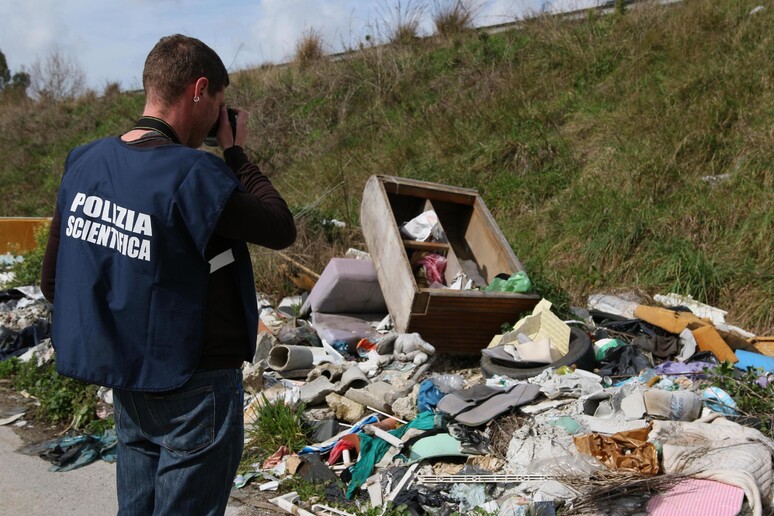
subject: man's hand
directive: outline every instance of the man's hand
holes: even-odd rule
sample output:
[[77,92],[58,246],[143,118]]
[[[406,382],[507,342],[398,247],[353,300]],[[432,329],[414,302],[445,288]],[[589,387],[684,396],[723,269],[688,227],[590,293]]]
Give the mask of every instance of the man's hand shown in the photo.
[[229,122],[227,108],[225,106],[221,107],[218,122],[217,140],[220,147],[224,150],[236,145],[243,148],[247,140],[247,124],[249,113],[243,110],[231,108],[236,112],[236,135],[234,136],[231,126]]

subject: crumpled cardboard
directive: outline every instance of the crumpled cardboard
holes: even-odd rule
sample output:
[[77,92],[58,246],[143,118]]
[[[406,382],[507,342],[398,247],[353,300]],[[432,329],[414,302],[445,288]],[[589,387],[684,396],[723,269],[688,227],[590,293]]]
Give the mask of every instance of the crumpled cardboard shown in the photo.
[[513,330],[505,334],[500,342],[502,344],[517,342],[517,336],[520,332],[524,334],[534,341],[547,338],[551,344],[562,356],[566,355],[569,350],[569,344],[571,331],[569,326],[566,324],[550,310],[552,303],[546,299],[542,299],[533,310],[533,314],[522,319],[515,324]]
[[655,475],[659,473],[659,465],[657,451],[653,443],[647,441],[650,426],[639,429],[621,432],[608,436],[595,433],[573,437],[576,446],[581,453],[593,456],[612,471],[626,471],[638,473],[645,475]]
[[739,360],[731,348],[726,343],[714,327],[710,326],[703,326],[692,331],[693,335],[697,343],[698,348],[703,351],[711,351],[720,362],[727,361],[735,363]]
[[711,320],[698,317],[690,312],[678,312],[663,308],[644,305],[639,305],[634,312],[636,317],[667,331],[674,334],[680,334],[687,329],[691,330],[700,350],[705,351],[710,351],[721,361],[737,362],[737,358],[731,348],[721,336],[713,325]]
[[526,343],[517,343],[514,345],[516,350],[523,361],[549,364],[557,360],[563,356],[560,352],[551,345],[551,341],[547,338],[541,338],[534,341]]
[[769,356],[774,356],[774,336],[757,336],[748,340],[749,343],[753,346],[755,350],[762,354]]
[[635,316],[640,319],[674,334],[679,334],[689,326],[693,327],[711,325],[711,321],[707,319],[702,319],[690,312],[680,312],[658,307],[643,305],[638,305],[635,311]]

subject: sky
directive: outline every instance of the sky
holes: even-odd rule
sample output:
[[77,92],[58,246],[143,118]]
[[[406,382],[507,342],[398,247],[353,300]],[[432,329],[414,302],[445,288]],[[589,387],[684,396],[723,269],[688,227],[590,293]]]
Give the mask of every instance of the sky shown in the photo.
[[[84,72],[88,87],[99,92],[108,84],[118,82],[124,90],[141,89],[142,69],[146,55],[162,36],[179,33],[199,38],[216,51],[231,72],[267,63],[281,63],[292,59],[296,42],[305,32],[313,30],[321,35],[329,53],[355,48],[369,35],[378,41],[399,17],[422,12],[422,5],[433,6],[451,0],[121,0],[0,0],[0,50],[5,54],[11,73],[26,69],[55,52],[61,53]],[[511,22],[530,13],[564,11],[597,4],[597,0],[472,0],[477,7],[476,26]],[[425,7],[419,30],[426,35],[432,33],[430,7]]]

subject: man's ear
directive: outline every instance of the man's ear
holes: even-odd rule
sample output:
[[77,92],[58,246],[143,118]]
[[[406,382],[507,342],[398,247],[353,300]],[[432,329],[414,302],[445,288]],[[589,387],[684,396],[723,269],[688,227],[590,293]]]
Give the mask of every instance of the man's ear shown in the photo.
[[202,97],[207,90],[209,83],[208,79],[205,77],[201,77],[195,81],[195,96]]

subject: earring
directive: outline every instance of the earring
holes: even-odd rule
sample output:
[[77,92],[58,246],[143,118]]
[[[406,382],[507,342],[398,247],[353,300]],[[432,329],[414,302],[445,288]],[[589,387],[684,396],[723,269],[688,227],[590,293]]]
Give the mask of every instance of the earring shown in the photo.
[[198,103],[200,101],[200,97],[198,96],[194,96],[193,101],[194,103]]

